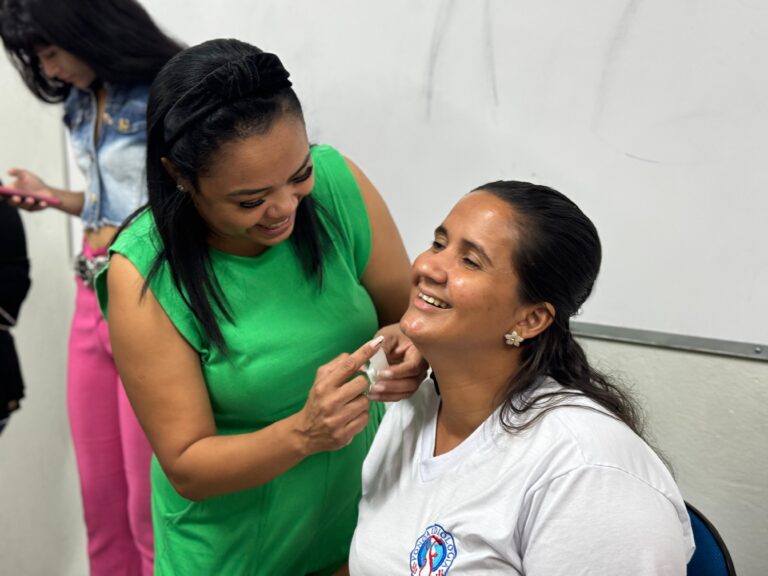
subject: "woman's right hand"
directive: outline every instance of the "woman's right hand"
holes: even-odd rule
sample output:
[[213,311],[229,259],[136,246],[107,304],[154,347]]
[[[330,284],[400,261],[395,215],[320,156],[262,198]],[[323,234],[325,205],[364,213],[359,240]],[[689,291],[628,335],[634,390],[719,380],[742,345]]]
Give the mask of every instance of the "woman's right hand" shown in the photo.
[[370,386],[367,377],[360,375],[353,377],[381,346],[383,335],[363,345],[352,354],[343,354],[318,369],[315,381],[304,407],[299,414],[299,429],[306,442],[306,450],[308,455],[323,451],[337,450],[349,444],[357,434],[365,428],[368,422],[370,401],[365,394]]
[[[38,176],[31,172],[23,169],[12,168],[8,170],[8,174],[14,178],[10,183],[8,187],[23,193],[24,192],[37,194],[43,196],[49,196],[57,199],[57,195]],[[28,197],[17,196],[9,198],[8,202],[12,205],[31,212],[42,210],[50,206],[48,203]]]

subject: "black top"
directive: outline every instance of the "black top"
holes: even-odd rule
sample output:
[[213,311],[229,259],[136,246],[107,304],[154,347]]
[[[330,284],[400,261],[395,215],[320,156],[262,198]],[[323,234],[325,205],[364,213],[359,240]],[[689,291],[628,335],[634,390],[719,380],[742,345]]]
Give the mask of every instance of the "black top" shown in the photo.
[[21,305],[30,287],[29,271],[24,230],[17,209],[0,201],[0,309],[0,372],[0,420],[9,414],[9,403],[13,406],[17,406],[19,400],[24,397],[21,373],[13,339],[10,332],[3,328],[8,327],[11,322],[6,316],[17,320]]

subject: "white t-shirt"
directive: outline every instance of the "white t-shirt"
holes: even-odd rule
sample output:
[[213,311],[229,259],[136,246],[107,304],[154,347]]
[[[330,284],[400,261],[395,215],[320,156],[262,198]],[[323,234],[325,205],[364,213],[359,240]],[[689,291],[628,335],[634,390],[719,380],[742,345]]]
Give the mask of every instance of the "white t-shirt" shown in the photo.
[[[500,426],[498,410],[454,450],[433,457],[437,411],[440,401],[431,380],[426,380],[414,396],[391,407],[386,414],[363,467],[363,495],[349,560],[351,576],[438,576],[455,575],[598,576],[683,575],[694,547],[688,515],[676,483],[655,453],[624,424],[602,412],[575,406],[562,406],[551,410],[520,436],[508,433]],[[584,398],[567,402],[597,406]]]

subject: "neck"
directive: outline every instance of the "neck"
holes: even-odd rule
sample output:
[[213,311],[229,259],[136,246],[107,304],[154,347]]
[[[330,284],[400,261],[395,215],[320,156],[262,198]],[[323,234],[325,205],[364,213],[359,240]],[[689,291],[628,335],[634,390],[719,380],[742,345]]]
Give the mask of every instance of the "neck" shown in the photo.
[[487,351],[451,353],[438,356],[425,353],[439,384],[441,403],[437,421],[435,448],[435,456],[447,452],[459,445],[490,416],[503,401],[503,393],[507,386],[510,378],[519,367],[519,351],[508,349]]

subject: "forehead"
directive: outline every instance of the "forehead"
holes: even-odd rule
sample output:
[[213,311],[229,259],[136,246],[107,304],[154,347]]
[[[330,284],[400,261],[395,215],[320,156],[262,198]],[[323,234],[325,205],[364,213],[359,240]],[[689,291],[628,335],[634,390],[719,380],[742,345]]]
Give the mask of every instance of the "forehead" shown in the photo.
[[476,191],[468,194],[458,201],[445,220],[444,225],[451,224],[462,229],[466,233],[476,233],[482,235],[492,233],[497,236],[506,236],[513,233],[517,229],[516,214],[511,205],[492,194],[482,191]]
[[291,115],[284,115],[274,121],[268,132],[234,139],[224,143],[212,157],[204,173],[200,175],[202,179],[215,181],[219,184],[231,188],[262,188],[283,182],[294,174],[300,167],[309,152],[309,145],[305,127],[301,120]]
[[510,262],[519,232],[515,210],[509,204],[493,195],[486,192],[477,191],[464,196],[453,208],[443,223],[451,240],[464,240],[478,244],[491,256],[503,257]]

